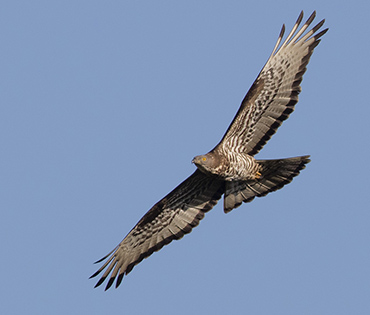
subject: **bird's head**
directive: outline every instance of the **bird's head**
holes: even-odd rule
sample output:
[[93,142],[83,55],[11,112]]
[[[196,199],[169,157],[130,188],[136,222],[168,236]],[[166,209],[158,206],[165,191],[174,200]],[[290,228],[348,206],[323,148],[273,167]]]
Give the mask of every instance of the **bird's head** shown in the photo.
[[199,155],[193,158],[192,163],[193,163],[202,171],[208,173],[208,172],[213,173],[214,168],[218,165],[216,165],[216,160],[213,154],[208,153],[208,154],[203,155]]

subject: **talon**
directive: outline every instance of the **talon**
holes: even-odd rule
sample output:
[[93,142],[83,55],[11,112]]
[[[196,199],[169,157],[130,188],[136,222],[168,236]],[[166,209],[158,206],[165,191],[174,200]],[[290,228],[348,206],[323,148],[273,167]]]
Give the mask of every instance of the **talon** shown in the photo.
[[261,177],[261,173],[257,171],[255,175],[255,178],[258,179]]

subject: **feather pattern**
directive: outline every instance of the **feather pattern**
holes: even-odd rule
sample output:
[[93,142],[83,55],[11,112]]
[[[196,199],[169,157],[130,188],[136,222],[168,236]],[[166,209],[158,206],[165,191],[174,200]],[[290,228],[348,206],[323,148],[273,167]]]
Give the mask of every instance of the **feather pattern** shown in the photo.
[[237,113],[221,141],[213,150],[218,151],[227,152],[232,151],[247,154],[253,156],[259,152],[264,145],[276,131],[283,121],[288,118],[298,100],[298,95],[301,90],[300,84],[307,65],[315,47],[318,45],[320,37],[326,33],[327,29],[317,34],[314,33],[323,25],[324,19],[303,36],[302,35],[310,25],[315,17],[315,12],[311,15],[303,26],[296,32],[303,18],[303,13],[302,11],[293,28],[281,46],[280,45],[284,35],[285,30],[285,26],[283,26],[276,44],[270,57],[245,97]]
[[221,197],[224,191],[224,182],[205,175],[197,169],[191,176],[151,208],[115,249],[96,263],[107,260],[96,273],[91,276],[91,278],[96,276],[106,269],[101,278],[95,286],[99,286],[106,278],[110,278],[107,284],[106,289],[112,286],[115,278],[117,278],[116,286],[118,286],[124,275],[129,273],[135,265],[173,240],[179,239],[191,231],[193,227],[197,226],[207,210],[208,211],[214,206]]
[[226,182],[224,198],[224,212],[227,213],[238,207],[244,202],[251,202],[256,197],[262,197],[281,188],[292,181],[294,177],[298,175],[301,170],[304,169],[306,164],[310,162],[309,156],[302,156],[300,157],[271,160],[257,160],[260,167],[261,178],[249,181],[236,181]]

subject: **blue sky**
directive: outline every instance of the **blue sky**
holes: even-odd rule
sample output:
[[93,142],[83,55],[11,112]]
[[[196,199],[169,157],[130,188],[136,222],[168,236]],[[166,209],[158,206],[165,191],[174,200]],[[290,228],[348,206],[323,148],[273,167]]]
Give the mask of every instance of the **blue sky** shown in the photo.
[[[263,1],[10,1],[3,3],[0,13],[1,56],[0,61],[0,145],[1,149],[0,192],[2,254],[1,263],[2,274],[0,314],[189,314],[370,314],[370,272],[369,145],[368,118],[370,114],[367,92],[369,85],[369,1]],[[277,192],[244,205],[225,216],[220,202],[192,233],[162,249],[138,265],[117,290],[92,289],[96,281],[87,279],[98,267],[92,263],[114,248],[149,208],[193,172],[192,157],[209,151],[219,141],[235,114],[242,99],[269,56],[284,22],[290,30],[302,8],[307,15],[317,9],[317,22],[324,18],[330,30],[315,51],[302,84],[302,92],[295,111],[259,154],[258,158],[275,158],[311,154],[312,162],[292,184]]]

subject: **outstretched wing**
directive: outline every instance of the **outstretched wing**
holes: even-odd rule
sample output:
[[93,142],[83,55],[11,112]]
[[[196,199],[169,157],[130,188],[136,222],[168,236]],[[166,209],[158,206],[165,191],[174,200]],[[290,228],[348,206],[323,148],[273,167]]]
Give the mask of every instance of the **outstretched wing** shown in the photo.
[[280,47],[286,26],[283,26],[277,42],[270,57],[245,97],[236,115],[220,143],[215,148],[215,150],[220,149],[225,152],[232,151],[251,155],[255,155],[271,137],[284,120],[288,118],[298,100],[298,95],[301,90],[300,84],[307,65],[315,47],[320,43],[319,38],[327,32],[327,28],[319,33],[316,33],[324,23],[324,19],[303,36],[303,34],[315,18],[315,11],[309,18],[305,24],[297,31],[303,17],[302,11],[291,32]]
[[192,228],[198,225],[200,220],[204,217],[205,212],[209,211],[218,201],[224,192],[224,182],[218,180],[207,176],[197,169],[193,174],[150,209],[122,241],[115,249],[96,263],[108,259],[101,268],[89,278],[95,277],[106,268],[107,268],[95,287],[100,286],[109,275],[111,275],[105,290],[109,289],[117,277],[116,288],[120,284],[124,275],[129,273],[138,263],[173,240],[182,238],[186,234],[191,232]]

